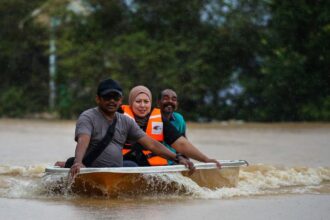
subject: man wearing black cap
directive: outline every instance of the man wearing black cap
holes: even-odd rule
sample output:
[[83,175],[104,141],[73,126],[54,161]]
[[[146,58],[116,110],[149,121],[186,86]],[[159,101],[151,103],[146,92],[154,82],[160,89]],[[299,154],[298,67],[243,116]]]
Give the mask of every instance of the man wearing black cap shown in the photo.
[[[123,162],[122,149],[127,140],[139,143],[152,152],[165,158],[177,161],[177,162],[186,166],[190,169],[194,169],[193,164],[188,160],[183,157],[177,155],[170,151],[164,146],[146,135],[133,120],[126,116],[117,112],[118,109],[122,103],[123,94],[122,89],[118,83],[110,78],[100,83],[97,90],[96,102],[98,106],[84,111],[79,117],[76,126],[75,135],[75,139],[77,143],[75,153],[74,161],[70,171],[72,176],[76,175],[81,170],[79,169],[86,166],[95,167],[123,167]],[[112,126],[112,135],[110,132]]]

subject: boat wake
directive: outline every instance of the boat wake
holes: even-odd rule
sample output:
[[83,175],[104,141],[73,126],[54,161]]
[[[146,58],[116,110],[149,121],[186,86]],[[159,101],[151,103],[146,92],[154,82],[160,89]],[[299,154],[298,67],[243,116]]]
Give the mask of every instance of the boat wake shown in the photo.
[[[299,167],[282,167],[260,164],[241,167],[238,178],[235,186],[227,186],[219,188],[202,185],[197,181],[180,173],[166,173],[135,175],[128,175],[116,184],[114,191],[115,193],[110,195],[101,187],[94,185],[87,187],[92,187],[95,193],[93,196],[124,198],[138,197],[141,198],[154,199],[175,197],[182,198],[221,199],[228,199],[238,197],[243,197],[265,195],[296,194],[326,194],[330,193],[330,168],[322,167],[317,168]],[[77,193],[72,192],[71,186],[72,182],[68,178],[67,174],[47,175],[44,172],[46,165],[38,165],[26,167],[0,165],[0,197],[7,198],[61,198],[70,199],[80,196],[84,196],[84,190]],[[204,182],[208,183],[212,186],[212,182],[223,181],[215,175],[202,177]],[[132,186],[132,190],[124,192],[122,187],[124,184]]]

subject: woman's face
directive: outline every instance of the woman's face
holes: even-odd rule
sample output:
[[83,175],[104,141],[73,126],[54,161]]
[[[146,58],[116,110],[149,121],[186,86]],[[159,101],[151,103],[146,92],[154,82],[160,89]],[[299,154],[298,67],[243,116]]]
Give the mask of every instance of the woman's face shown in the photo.
[[140,93],[133,101],[132,110],[135,116],[142,118],[149,114],[151,110],[151,101],[149,97],[144,93]]

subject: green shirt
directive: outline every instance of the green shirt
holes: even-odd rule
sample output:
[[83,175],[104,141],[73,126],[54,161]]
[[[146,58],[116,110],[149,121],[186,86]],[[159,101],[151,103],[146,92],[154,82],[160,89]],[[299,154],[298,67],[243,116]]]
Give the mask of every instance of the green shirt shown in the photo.
[[[183,117],[180,113],[174,112],[172,115],[171,119],[170,117],[170,122],[179,132],[185,136],[186,134],[186,123]],[[164,143],[165,146],[173,152],[176,153],[176,150],[166,143]],[[169,160],[168,161],[169,165],[173,165],[174,163],[173,161]]]

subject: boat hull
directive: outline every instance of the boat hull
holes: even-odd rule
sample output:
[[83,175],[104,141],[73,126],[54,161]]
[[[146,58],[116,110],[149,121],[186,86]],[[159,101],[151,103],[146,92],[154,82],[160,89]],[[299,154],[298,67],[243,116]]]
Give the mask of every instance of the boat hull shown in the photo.
[[[229,161],[219,161],[222,165],[222,169],[218,169],[214,163],[195,163],[196,171],[192,174],[190,174],[189,170],[182,165],[163,166],[151,167],[138,167],[106,168],[82,168],[80,173],[71,184],[71,189],[74,193],[92,195],[106,195],[110,196],[146,194],[151,193],[157,193],[186,192],[187,188],[183,185],[178,183],[177,178],[188,178],[200,187],[206,187],[212,189],[224,187],[235,187],[238,181],[239,169],[242,166],[247,165],[247,161],[235,160]],[[66,174],[70,171],[68,168],[50,167],[46,169],[46,174]]]

